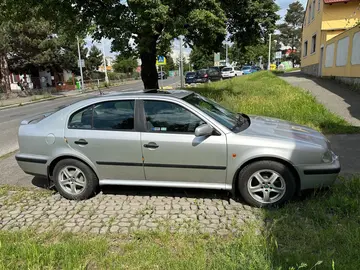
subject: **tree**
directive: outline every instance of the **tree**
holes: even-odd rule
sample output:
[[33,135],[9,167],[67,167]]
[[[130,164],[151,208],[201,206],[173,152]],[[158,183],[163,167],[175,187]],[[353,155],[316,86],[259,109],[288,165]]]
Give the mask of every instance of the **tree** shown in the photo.
[[132,73],[136,68],[138,65],[137,59],[133,57],[126,57],[122,55],[117,55],[116,58],[115,62],[113,66],[115,72],[124,73]]
[[214,59],[213,53],[210,52],[200,47],[196,46],[194,46],[190,54],[190,61],[194,68],[196,70],[204,68],[208,68],[209,66],[213,66],[214,62],[213,63]]
[[253,45],[268,40],[268,34],[273,33],[276,28],[276,22],[280,18],[276,13],[281,8],[272,0],[221,0],[221,6],[225,13],[227,18],[227,27],[231,41],[236,42],[238,47],[243,50],[245,46]]
[[304,8],[302,4],[298,1],[290,4],[284,19],[284,23],[278,25],[278,29],[280,33],[279,37],[281,42],[286,46],[290,46],[292,51],[290,58],[293,64],[300,59],[300,52],[294,53],[295,50],[300,51],[302,25],[304,16]]
[[145,88],[158,88],[158,79],[156,65],[156,56],[160,54],[165,55],[169,52],[172,39],[183,35],[185,44],[203,46],[210,50],[218,48],[225,36],[225,15],[218,0],[204,0],[200,1],[186,0],[159,0],[155,1],[141,0],[129,0],[125,1],[113,0],[81,0],[65,1],[49,0],[45,2],[33,0],[14,1],[18,6],[25,5],[35,7],[39,10],[39,16],[45,16],[50,19],[57,20],[56,25],[65,25],[75,32],[81,29],[87,29],[94,24],[92,35],[97,41],[103,37],[113,39],[112,50],[119,51],[123,56],[139,55],[142,63],[142,70],[141,75]]
[[86,58],[85,67],[86,65],[86,70],[89,72],[96,71],[103,61],[103,56],[100,50],[94,45],[93,45],[90,50],[88,55]]

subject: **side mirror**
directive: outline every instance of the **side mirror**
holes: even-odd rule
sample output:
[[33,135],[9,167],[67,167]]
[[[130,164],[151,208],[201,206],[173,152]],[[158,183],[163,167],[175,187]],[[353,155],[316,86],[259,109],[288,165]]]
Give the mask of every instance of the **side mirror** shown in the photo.
[[195,135],[196,137],[205,136],[209,136],[213,134],[213,129],[210,125],[206,124],[205,124],[198,126],[195,130]]

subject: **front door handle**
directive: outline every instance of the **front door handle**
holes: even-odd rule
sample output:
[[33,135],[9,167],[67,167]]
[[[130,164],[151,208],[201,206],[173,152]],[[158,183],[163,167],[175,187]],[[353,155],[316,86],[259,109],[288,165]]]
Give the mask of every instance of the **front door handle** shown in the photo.
[[77,141],[75,141],[75,144],[80,145],[87,145],[88,143],[85,139],[81,139]]
[[155,149],[159,147],[159,145],[158,145],[154,142],[149,142],[148,144],[144,144],[145,149],[146,148]]

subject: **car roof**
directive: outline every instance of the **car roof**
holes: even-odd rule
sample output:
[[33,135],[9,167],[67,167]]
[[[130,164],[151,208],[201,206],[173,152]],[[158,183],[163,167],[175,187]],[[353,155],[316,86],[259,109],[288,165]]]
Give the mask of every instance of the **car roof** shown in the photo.
[[150,97],[157,96],[170,96],[181,99],[195,92],[191,91],[178,89],[173,90],[169,90],[151,89],[148,89],[144,90],[129,90],[118,92],[111,92],[103,95],[97,96],[102,98],[105,97],[114,97],[119,96],[117,97],[128,96],[147,97],[152,96]]

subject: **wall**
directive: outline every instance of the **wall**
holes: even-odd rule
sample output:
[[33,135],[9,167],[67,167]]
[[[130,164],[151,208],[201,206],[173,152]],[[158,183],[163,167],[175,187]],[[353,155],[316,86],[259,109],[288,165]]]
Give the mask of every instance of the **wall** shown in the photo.
[[323,30],[336,29],[346,29],[352,27],[356,24],[357,20],[360,19],[360,13],[358,9],[359,8],[360,0],[356,0],[351,2],[343,3],[324,4],[323,9],[323,17],[322,28]]
[[[320,50],[322,34],[321,32],[322,12],[323,1],[321,0],[320,10],[318,10],[318,1],[320,0],[315,0],[315,12],[314,19],[312,19],[312,15],[309,11],[310,3],[312,6],[313,0],[309,0],[307,6],[303,28],[302,37],[302,49],[301,64],[303,72],[314,75],[317,75],[318,71],[318,67],[320,56]],[[316,45],[315,52],[311,53],[312,43],[312,36],[316,34]],[[304,56],[304,45],[307,40],[308,43],[307,56]],[[308,19],[310,15],[310,24]]]
[[324,59],[322,69],[322,76],[329,76],[351,78],[360,78],[360,25],[352,28],[342,33],[334,38],[327,41],[325,45],[324,54]]

